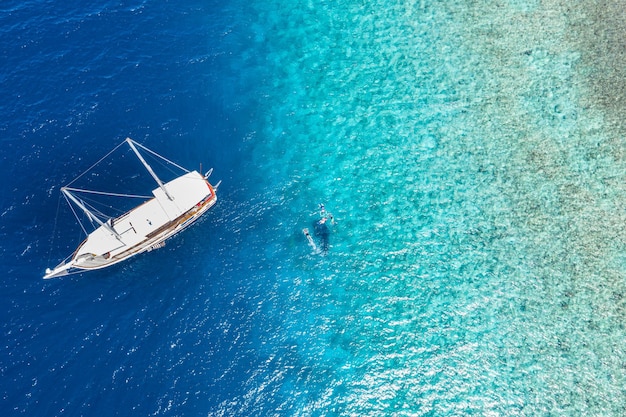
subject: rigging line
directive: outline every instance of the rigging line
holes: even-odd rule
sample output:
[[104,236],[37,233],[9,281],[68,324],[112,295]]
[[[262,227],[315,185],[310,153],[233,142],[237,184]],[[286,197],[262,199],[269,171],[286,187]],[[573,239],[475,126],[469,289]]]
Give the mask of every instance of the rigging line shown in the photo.
[[103,157],[85,171],[69,183],[66,185],[68,186],[72,184],[91,170],[115,151],[125,143],[125,141],[116,146],[114,149],[109,152]]
[[[92,211],[94,215],[98,215],[104,219],[105,219],[105,221],[112,217],[104,213],[96,208],[91,204],[86,202],[83,200],[81,200],[85,206],[89,206],[87,207]],[[105,206],[105,207],[110,208],[112,207],[109,207]],[[93,226],[93,222],[92,220],[92,224]]]
[[55,216],[53,228],[52,240],[49,251],[48,256],[47,264],[51,263],[50,262],[52,249],[56,236],[56,232],[58,220],[58,217],[60,209],[60,204],[61,195],[58,196],[56,215]]
[[[89,209],[101,217],[108,220],[108,219],[113,218],[124,213],[129,210],[118,209],[112,206],[101,203],[93,200],[86,199],[82,200]],[[109,214],[96,208],[96,205],[104,209],[111,210],[114,214]]]
[[164,157],[153,151],[138,143],[134,141],[133,142],[134,144],[153,155],[177,167],[187,173],[190,171],[181,166]]
[[67,257],[63,259],[62,263],[66,263],[68,260],[72,258],[73,254],[72,252],[70,255],[66,256]]
[[74,208],[70,202],[65,194],[63,194],[64,197],[70,208],[77,220],[81,228],[85,234],[86,235],[88,236],[89,234],[86,230],[77,214]]
[[80,201],[87,207],[97,215],[98,215],[104,219],[108,219],[115,216],[105,213],[96,207],[96,206],[107,209],[120,214],[127,212],[127,210],[118,208],[111,205],[95,199],[89,198],[86,196],[81,196]]
[[114,216],[105,213],[96,208],[96,206],[102,207],[117,213],[123,213],[128,210],[119,209],[108,204],[84,197],[81,201],[93,211],[97,214],[101,215],[103,218],[107,219]]
[[71,253],[63,259],[60,263],[60,264],[64,264],[67,263],[68,259],[72,258],[73,257],[73,253]]
[[141,198],[152,198],[151,196],[137,195],[129,194],[113,193],[97,191],[81,189],[68,187],[63,187],[66,189],[70,191],[81,192],[91,194],[103,195],[117,197]]
[[[90,199],[80,199],[81,203],[90,210],[91,214],[97,218],[101,221],[105,222],[109,220],[112,216],[101,211],[94,206],[95,203],[99,205],[115,211],[121,212],[123,211],[118,210],[113,207],[107,205]],[[93,218],[89,218],[91,225],[97,228],[94,224]]]
[[[80,199],[81,203],[87,208],[88,208],[92,215],[96,217],[101,217],[108,220],[108,216],[103,213],[92,205],[93,201],[89,201],[88,199]],[[93,225],[93,221],[94,220],[90,219],[91,224]]]
[[[156,163],[161,167],[162,167],[172,174],[178,175],[179,174],[175,171],[174,170],[172,166],[164,161],[157,158],[152,157],[150,160],[152,162]],[[150,154],[149,158],[151,156]]]

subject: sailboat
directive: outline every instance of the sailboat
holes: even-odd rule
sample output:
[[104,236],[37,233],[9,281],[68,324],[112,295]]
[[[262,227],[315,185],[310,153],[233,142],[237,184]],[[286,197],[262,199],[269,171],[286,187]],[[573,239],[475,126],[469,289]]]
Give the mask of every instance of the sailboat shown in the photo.
[[[136,197],[138,196],[87,190],[66,186],[61,188],[61,192],[76,215],[73,205],[83,212],[86,217],[96,228],[90,233],[81,225],[87,236],[73,253],[54,268],[47,268],[43,278],[46,279],[108,267],[141,253],[162,247],[167,239],[178,233],[193,223],[212,207],[217,201],[216,191],[219,183],[214,186],[208,181],[212,168],[205,176],[196,171],[189,171],[129,138],[128,138],[107,155],[126,143],[158,185],[152,192],[152,196],[138,206],[117,217],[106,217],[80,197],[85,193],[101,195]],[[164,184],[141,154],[139,149],[181,169],[185,173]]]

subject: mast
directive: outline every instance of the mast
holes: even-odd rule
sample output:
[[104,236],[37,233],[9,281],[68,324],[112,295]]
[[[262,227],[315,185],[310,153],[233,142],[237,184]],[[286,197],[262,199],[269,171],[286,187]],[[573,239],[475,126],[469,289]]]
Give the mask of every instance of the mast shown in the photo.
[[144,159],[135,146],[133,141],[129,138],[127,138],[126,141],[142,163],[146,169],[157,183],[162,190],[171,202],[173,199],[168,192],[163,183],[152,169],[150,165]]
[[65,195],[81,209],[90,219],[94,221],[99,225],[105,228],[113,234],[119,239],[121,239],[121,237],[107,222],[103,222],[96,216],[78,199],[69,191],[67,187],[62,187],[61,190],[64,195]]

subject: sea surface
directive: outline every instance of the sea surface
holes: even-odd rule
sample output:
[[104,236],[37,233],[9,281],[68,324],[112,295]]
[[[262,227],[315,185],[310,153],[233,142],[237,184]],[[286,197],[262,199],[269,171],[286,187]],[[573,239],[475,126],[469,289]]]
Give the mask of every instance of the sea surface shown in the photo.
[[[224,0],[154,1],[4,0],[0,6],[0,286],[0,415],[9,416],[626,416],[626,128],[624,1],[494,0]],[[221,181],[217,205],[190,229],[168,241],[165,247],[101,271],[43,281],[43,273],[71,253],[84,235],[58,191],[128,136],[189,169],[214,169],[211,181]],[[86,179],[123,190],[142,168],[133,158],[120,158]],[[310,230],[312,245],[302,233],[304,227]]]

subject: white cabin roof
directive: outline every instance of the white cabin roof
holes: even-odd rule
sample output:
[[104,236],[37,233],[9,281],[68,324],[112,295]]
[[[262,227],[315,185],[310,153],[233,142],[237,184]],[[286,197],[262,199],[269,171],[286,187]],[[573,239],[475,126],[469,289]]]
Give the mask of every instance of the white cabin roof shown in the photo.
[[87,253],[97,255],[109,254],[114,255],[140,243],[145,240],[147,236],[190,210],[196,205],[205,199],[211,192],[205,178],[195,170],[185,174],[163,185],[173,199],[171,201],[160,187],[151,191],[155,198],[149,200],[115,220],[112,225],[113,229],[118,233],[118,237],[105,227],[101,226],[91,233],[77,251],[76,257]]

